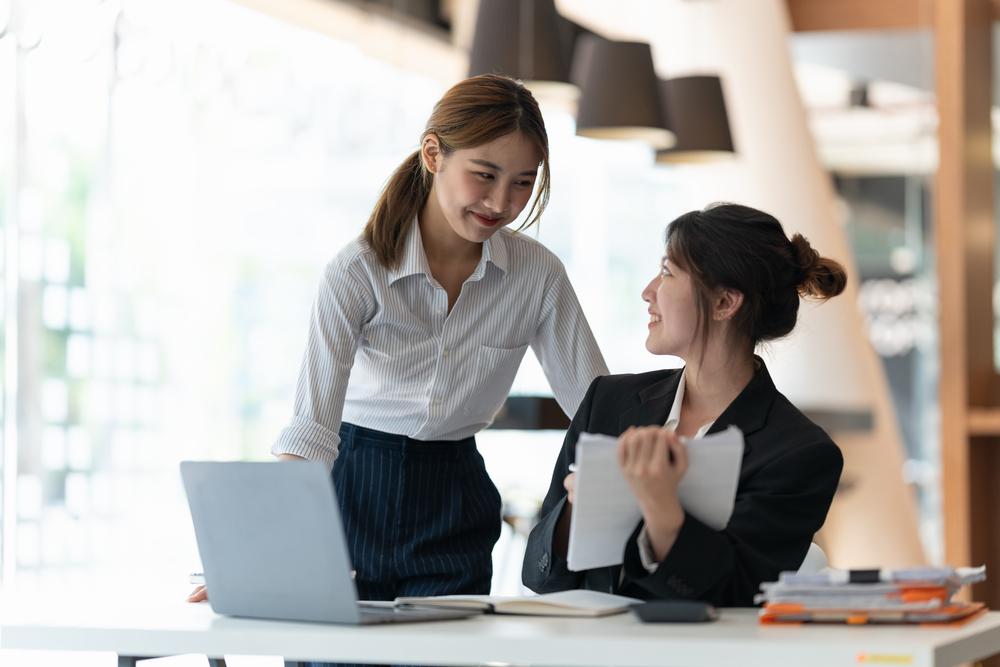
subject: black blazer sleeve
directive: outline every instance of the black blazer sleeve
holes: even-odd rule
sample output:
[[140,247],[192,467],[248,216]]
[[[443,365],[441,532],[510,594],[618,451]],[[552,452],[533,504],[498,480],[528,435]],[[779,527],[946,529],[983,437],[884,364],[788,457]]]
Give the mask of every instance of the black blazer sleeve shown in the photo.
[[575,446],[580,433],[587,431],[596,388],[602,378],[598,377],[590,385],[565,435],[563,446],[554,468],[549,488],[543,501],[539,521],[529,534],[522,569],[522,583],[537,593],[551,592],[581,588],[583,581],[582,573],[575,573],[568,570],[566,560],[553,552],[553,541],[555,530],[567,502],[567,495],[562,482],[569,473],[569,465],[575,459]]
[[673,547],[652,575],[641,564],[636,540],[641,523],[625,546],[623,589],[638,587],[642,597],[700,599],[722,606],[752,606],[761,581],[775,581],[780,571],[797,569],[804,558],[814,534],[823,524],[840,477],[843,461],[840,451],[832,441],[827,439],[810,442],[785,451],[765,464],[738,489],[730,522],[723,531],[715,531],[688,514]]

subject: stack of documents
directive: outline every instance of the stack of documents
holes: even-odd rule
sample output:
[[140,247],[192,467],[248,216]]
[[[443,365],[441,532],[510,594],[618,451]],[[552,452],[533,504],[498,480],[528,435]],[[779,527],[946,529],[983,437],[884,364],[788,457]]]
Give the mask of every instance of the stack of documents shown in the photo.
[[778,582],[761,584],[761,591],[754,601],[765,604],[759,615],[762,623],[835,622],[853,624],[880,623],[943,623],[966,620],[985,608],[982,603],[968,603],[952,599],[954,594],[964,585],[982,582],[986,577],[985,565],[975,568],[925,567],[895,570],[827,570],[814,574],[782,573]]
[[[616,454],[618,438],[584,432],[578,439],[575,456],[576,474],[576,502],[572,510],[568,554],[568,570],[577,571],[622,564],[625,543],[638,524],[642,516],[636,499],[622,473]],[[741,431],[734,425],[724,431],[685,441],[688,455],[688,468],[678,488],[679,501],[687,512],[713,529],[719,531],[725,528],[732,514],[744,448],[744,439]]]

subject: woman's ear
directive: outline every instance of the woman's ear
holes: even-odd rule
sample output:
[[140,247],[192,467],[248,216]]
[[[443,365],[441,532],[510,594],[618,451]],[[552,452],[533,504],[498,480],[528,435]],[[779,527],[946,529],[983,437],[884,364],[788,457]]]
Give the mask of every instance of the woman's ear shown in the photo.
[[428,133],[424,138],[420,149],[421,159],[424,167],[429,173],[434,174],[440,170],[443,154],[441,147],[439,138],[434,133]]
[[724,321],[732,319],[739,310],[743,303],[744,297],[743,293],[737,290],[729,288],[721,288],[716,293],[713,308],[713,319],[717,321]]

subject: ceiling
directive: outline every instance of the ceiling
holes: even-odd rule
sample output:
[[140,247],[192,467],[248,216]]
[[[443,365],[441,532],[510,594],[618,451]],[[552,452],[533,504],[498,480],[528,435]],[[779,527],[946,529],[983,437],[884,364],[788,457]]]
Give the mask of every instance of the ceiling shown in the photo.
[[[928,173],[936,167],[936,113],[933,94],[934,78],[933,38],[928,30],[898,29],[792,33],[789,43],[804,104],[808,110],[821,155],[828,166],[839,171],[871,173]],[[371,55],[448,83],[464,76],[478,2],[474,0],[421,0],[420,8],[432,7],[441,16],[433,24],[409,17],[402,28],[390,11],[406,3],[396,0],[236,0],[286,21],[356,43]],[[573,20],[610,38],[648,41],[652,45],[657,72],[664,77],[713,69],[712,26],[713,0],[555,0],[559,11]],[[850,89],[866,84],[868,107],[858,108],[850,106]],[[994,52],[994,77],[1000,76],[1000,49]],[[994,85],[994,97],[1000,104],[1000,85]],[[406,49],[397,47],[401,38],[405,38]]]

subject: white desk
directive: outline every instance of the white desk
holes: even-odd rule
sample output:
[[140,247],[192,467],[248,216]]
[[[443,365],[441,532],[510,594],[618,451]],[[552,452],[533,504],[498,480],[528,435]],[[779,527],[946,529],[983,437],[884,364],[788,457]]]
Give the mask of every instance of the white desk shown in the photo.
[[959,628],[910,627],[758,626],[755,610],[725,610],[717,623],[683,625],[641,624],[630,614],[601,619],[567,619],[485,616],[467,620],[368,627],[355,627],[228,618],[215,615],[207,604],[190,605],[173,596],[141,596],[123,590],[113,606],[71,593],[19,601],[8,595],[0,612],[0,649],[114,651],[129,665],[129,656],[157,656],[192,653],[221,657],[227,654],[276,655],[291,660],[316,660],[402,664],[463,665],[501,662],[517,665],[650,667],[668,665],[738,665],[766,667],[807,664],[811,667],[854,665],[912,665],[918,667],[942,666],[974,661],[1000,652],[1000,612],[993,612]]

